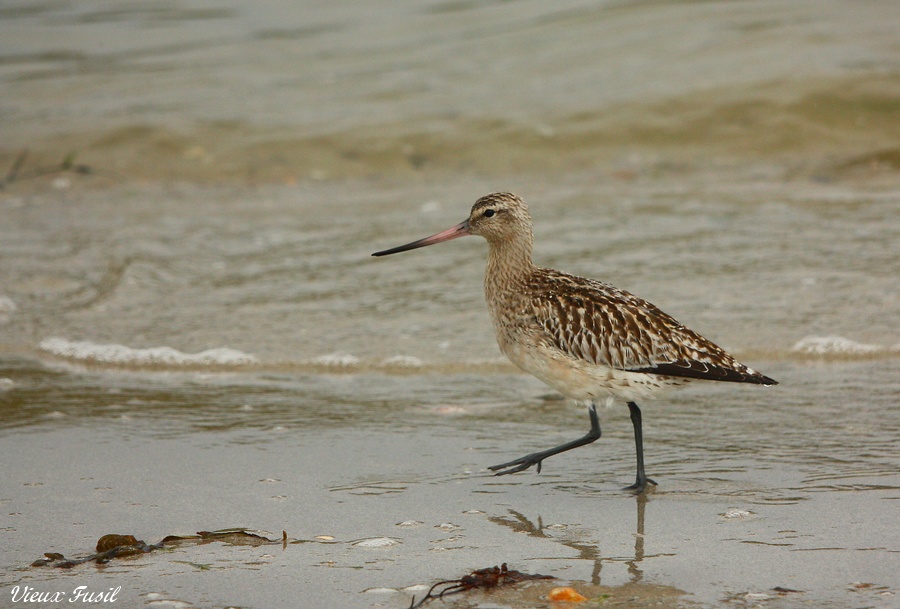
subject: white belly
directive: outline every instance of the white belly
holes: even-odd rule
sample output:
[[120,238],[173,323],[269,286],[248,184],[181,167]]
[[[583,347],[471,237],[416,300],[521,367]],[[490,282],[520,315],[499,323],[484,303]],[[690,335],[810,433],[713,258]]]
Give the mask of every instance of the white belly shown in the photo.
[[573,358],[554,348],[541,345],[524,345],[515,341],[499,341],[500,348],[515,365],[534,376],[566,396],[576,400],[595,401],[600,399],[613,398],[628,401],[636,401],[654,397],[667,389],[684,384],[684,379],[618,370]]

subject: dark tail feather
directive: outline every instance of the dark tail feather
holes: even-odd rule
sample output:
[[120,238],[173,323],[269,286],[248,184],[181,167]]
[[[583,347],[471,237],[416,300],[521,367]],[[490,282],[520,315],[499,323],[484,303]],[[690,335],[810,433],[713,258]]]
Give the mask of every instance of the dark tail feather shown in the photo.
[[632,372],[638,372],[666,376],[730,382],[752,383],[767,386],[775,385],[779,383],[771,378],[749,369],[742,371],[693,360],[681,360],[638,369],[628,369]]

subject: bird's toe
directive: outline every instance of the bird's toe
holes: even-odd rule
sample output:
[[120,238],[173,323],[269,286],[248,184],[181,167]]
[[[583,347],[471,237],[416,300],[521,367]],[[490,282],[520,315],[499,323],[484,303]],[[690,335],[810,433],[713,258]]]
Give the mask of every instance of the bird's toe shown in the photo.
[[539,474],[541,470],[541,463],[542,459],[538,458],[534,455],[527,455],[527,456],[502,464],[489,467],[488,469],[494,472],[495,476],[511,474],[526,470],[537,464],[537,470]]
[[637,479],[635,483],[624,488],[621,490],[632,492],[638,494],[645,492],[649,487],[653,486],[657,486],[657,483],[653,480],[649,478],[642,479]]

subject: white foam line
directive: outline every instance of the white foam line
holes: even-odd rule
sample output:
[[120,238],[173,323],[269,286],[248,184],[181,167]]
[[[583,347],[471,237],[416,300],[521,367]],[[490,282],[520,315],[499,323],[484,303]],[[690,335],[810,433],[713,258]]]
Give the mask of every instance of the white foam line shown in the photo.
[[61,338],[54,337],[43,340],[38,348],[56,356],[74,360],[123,365],[165,365],[169,366],[190,365],[242,365],[258,363],[258,359],[254,356],[237,350],[226,348],[215,348],[192,354],[182,352],[167,346],[139,349],[116,344],[99,344],[87,341],[71,341]]
[[854,355],[863,354],[872,354],[886,352],[889,348],[879,345],[862,343],[839,336],[807,336],[799,341],[792,347],[792,351],[819,355],[840,354]]

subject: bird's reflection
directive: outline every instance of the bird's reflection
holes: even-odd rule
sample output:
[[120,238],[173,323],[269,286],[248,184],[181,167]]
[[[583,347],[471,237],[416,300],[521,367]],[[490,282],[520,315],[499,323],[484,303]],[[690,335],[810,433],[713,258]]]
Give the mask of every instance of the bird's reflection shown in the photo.
[[644,558],[644,541],[645,519],[645,511],[648,500],[646,493],[640,493],[635,496],[636,504],[636,526],[634,556],[631,560],[626,561],[629,573],[632,577],[632,582],[636,583],[641,581],[643,577],[643,573],[639,566]]
[[634,552],[633,556],[624,561],[621,557],[614,557],[603,558],[600,549],[595,545],[574,540],[566,540],[545,534],[541,515],[537,517],[536,524],[518,511],[510,509],[509,516],[489,516],[490,521],[510,528],[515,532],[524,533],[534,537],[551,539],[578,552],[579,559],[593,561],[590,583],[594,585],[601,585],[601,570],[604,562],[626,562],[631,577],[630,584],[640,583],[643,578],[641,564],[645,557],[644,548],[645,524],[645,517],[646,507],[649,500],[645,492],[635,496],[636,508],[636,525]]

